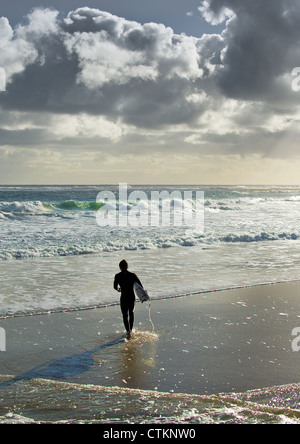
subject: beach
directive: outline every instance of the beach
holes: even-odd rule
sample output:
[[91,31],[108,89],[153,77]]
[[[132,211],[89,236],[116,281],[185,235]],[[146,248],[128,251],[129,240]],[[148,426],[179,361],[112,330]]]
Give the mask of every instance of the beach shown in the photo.
[[[150,186],[128,187],[128,198],[124,201],[117,186],[0,186],[0,263],[1,267],[0,324],[0,352],[0,422],[134,424],[153,423],[192,424],[211,423],[286,423],[299,421],[299,358],[297,329],[300,325],[299,282],[300,270],[299,187],[190,186]],[[120,216],[124,210],[137,216],[137,207],[146,209],[155,192],[179,197],[190,191],[194,200],[199,190],[204,192],[204,227],[177,226],[174,221],[168,225],[98,226],[97,216],[103,202],[96,200],[102,190],[116,197],[115,215]],[[150,295],[152,304],[136,302],[133,338],[126,342],[118,294],[113,288],[113,280],[121,259],[128,260],[130,271],[135,272]],[[162,216],[162,201],[149,218]],[[137,203],[131,193],[136,191],[145,198]],[[177,200],[170,207],[170,219],[174,216]]]
[[297,422],[299,418],[299,375],[300,353],[292,350],[293,329],[300,326],[300,281],[205,292],[188,296],[154,300],[150,304],[150,319],[148,303],[137,303],[135,313],[135,330],[131,340],[125,340],[120,309],[117,305],[91,309],[59,311],[50,313],[7,317],[0,319],[0,326],[6,331],[6,351],[0,353],[0,372],[1,376],[0,395],[0,415],[2,422],[108,422],[112,421],[135,422]]

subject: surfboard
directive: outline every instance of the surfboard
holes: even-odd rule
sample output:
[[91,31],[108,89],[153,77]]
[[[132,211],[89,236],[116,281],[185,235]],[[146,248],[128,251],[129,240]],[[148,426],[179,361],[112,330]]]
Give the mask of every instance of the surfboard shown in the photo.
[[147,291],[136,282],[134,282],[134,290],[136,295],[140,300],[142,303],[149,300],[149,296]]

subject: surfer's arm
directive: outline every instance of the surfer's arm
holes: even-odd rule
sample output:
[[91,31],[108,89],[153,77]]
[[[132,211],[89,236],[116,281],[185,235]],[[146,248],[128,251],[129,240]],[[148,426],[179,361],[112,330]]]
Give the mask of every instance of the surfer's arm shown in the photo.
[[143,289],[143,286],[138,277],[135,275],[135,280]]
[[121,290],[119,286],[118,280],[117,279],[117,275],[116,277],[115,275],[114,284],[113,286],[116,291],[121,292]]

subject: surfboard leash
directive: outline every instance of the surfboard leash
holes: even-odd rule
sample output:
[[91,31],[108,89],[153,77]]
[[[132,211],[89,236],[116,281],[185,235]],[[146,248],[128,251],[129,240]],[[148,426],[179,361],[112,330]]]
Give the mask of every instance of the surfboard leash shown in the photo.
[[149,299],[149,307],[148,305],[149,313],[149,321],[151,322],[152,326],[152,333],[154,332],[155,328],[151,318],[151,305],[150,296]]

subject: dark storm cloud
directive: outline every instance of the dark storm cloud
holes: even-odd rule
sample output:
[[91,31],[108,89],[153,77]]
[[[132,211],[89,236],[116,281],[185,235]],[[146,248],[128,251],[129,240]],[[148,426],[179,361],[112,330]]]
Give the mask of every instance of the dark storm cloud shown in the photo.
[[[100,10],[87,7],[76,9],[63,16],[57,11],[49,9],[36,9],[29,14],[26,21],[12,29],[6,18],[0,19],[0,66],[5,69],[7,77],[7,89],[0,97],[0,104],[4,110],[14,112],[61,114],[76,115],[82,113],[94,116],[101,115],[111,121],[148,129],[175,128],[184,125],[190,129],[200,131],[192,141],[221,141],[227,131],[233,141],[240,141],[243,131],[247,126],[247,134],[259,134],[263,125],[263,135],[272,130],[270,120],[275,115],[292,114],[297,111],[298,99],[290,87],[290,74],[293,67],[300,64],[300,8],[297,0],[205,0],[198,9],[206,20],[214,26],[225,22],[225,30],[219,34],[205,34],[200,38],[177,34],[170,28],[158,23],[138,23]],[[226,98],[236,99],[235,109],[227,111]],[[220,132],[216,122],[217,118],[226,120]],[[255,111],[252,102],[257,104],[260,118],[254,119]],[[22,133],[17,129],[12,141]],[[7,133],[3,134],[8,141]]]
[[197,39],[174,34],[172,30],[162,25],[151,23],[143,25],[94,9],[82,8],[68,14],[64,20],[59,20],[57,12],[48,10],[36,10],[29,16],[27,24],[16,28],[14,38],[6,20],[6,28],[7,52],[13,51],[16,45],[23,45],[29,54],[18,67],[14,67],[13,61],[4,59],[3,64],[8,73],[7,93],[1,97],[1,102],[7,109],[71,113],[86,112],[93,114],[104,114],[111,117],[120,116],[127,122],[146,126],[178,123],[192,121],[196,110],[194,105],[186,100],[189,94],[194,93],[197,89],[194,82],[202,76],[199,53],[196,43]]
[[297,0],[219,0],[204,1],[200,9],[208,21],[212,23],[217,23],[222,20],[229,18],[226,29],[222,35],[227,45],[222,57],[223,68],[219,73],[219,84],[226,95],[232,97],[252,100],[254,99],[263,100],[271,97],[277,87],[276,80],[281,76],[292,71],[293,67],[300,64],[300,50],[299,46],[300,32],[300,8]]

